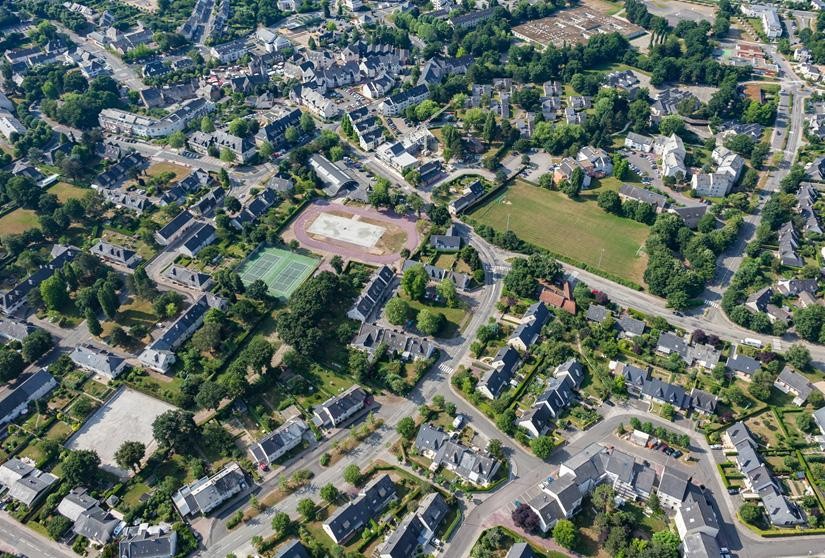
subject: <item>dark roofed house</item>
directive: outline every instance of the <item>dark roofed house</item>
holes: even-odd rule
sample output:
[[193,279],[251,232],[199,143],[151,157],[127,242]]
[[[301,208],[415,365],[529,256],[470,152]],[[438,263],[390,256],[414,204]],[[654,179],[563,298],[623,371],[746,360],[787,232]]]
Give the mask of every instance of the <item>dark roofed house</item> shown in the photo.
[[691,392],[689,397],[690,397],[691,406],[694,410],[707,415],[715,414],[718,403],[718,397],[712,394],[694,387]]
[[678,469],[671,467],[666,467],[662,473],[657,493],[661,505],[666,508],[675,509],[681,505],[687,493],[690,483],[690,477]]
[[761,365],[759,361],[749,356],[739,354],[734,350],[734,354],[729,357],[726,362],[726,367],[732,371],[733,371],[736,376],[747,381],[750,381],[754,373],[761,369]]
[[206,223],[195,229],[194,233],[179,247],[179,252],[191,258],[195,257],[201,250],[215,241],[216,237],[216,230],[213,225]]
[[274,558],[310,558],[310,555],[300,541],[296,539],[293,539],[285,544]]
[[0,466],[0,487],[5,487],[8,491],[8,496],[32,509],[34,503],[38,502],[58,479],[56,476],[42,471],[25,463],[17,458],[11,458]]
[[533,558],[535,555],[528,543],[524,542],[520,542],[514,544],[508,551],[505,558]]
[[342,544],[347,542],[386,509],[387,505],[397,497],[396,486],[388,475],[384,474],[365,487],[357,498],[338,508],[335,512],[323,525],[324,530],[336,544]]
[[549,319],[550,314],[543,302],[538,302],[530,306],[522,318],[521,323],[508,339],[508,345],[520,351],[525,352],[529,350],[538,339],[542,329]]
[[451,25],[456,28],[472,28],[489,19],[495,14],[495,8],[488,8],[481,10],[473,10],[465,14],[452,17],[450,20]]
[[690,399],[681,386],[665,382],[655,378],[650,378],[645,383],[642,389],[642,397],[647,400],[651,400],[670,405],[677,409],[685,410],[690,407]]
[[621,375],[625,380],[625,384],[628,391],[632,394],[640,395],[645,384],[649,377],[649,372],[633,365],[629,365],[624,363],[617,363],[615,370],[616,373]]
[[155,233],[155,239],[161,246],[167,246],[180,238],[191,228],[199,224],[188,210],[183,210],[166,225]]
[[54,377],[44,369],[42,369],[24,378],[20,377],[10,391],[6,391],[4,395],[0,396],[0,425],[6,424],[26,412],[30,403],[43,397],[58,385]]
[[451,225],[444,235],[431,235],[430,240],[430,245],[438,251],[452,252],[459,251],[462,247],[463,241],[462,237],[457,234],[455,226]]
[[143,523],[139,525],[127,527],[122,533],[122,537],[119,543],[118,557],[123,558],[174,558],[177,551],[177,534],[170,524],[150,525]]
[[624,184],[619,188],[619,196],[623,199],[628,199],[653,206],[657,212],[661,212],[668,204],[667,197],[652,191],[632,185]]
[[508,345],[499,350],[492,360],[492,368],[483,375],[476,387],[476,389],[486,397],[495,400],[506,388],[514,376],[519,364],[521,360],[519,353]]
[[245,473],[236,462],[230,462],[214,475],[210,476],[205,476],[183,487],[172,496],[173,503],[183,517],[205,515],[209,513],[237,494],[247,489],[248,486]]
[[0,311],[7,315],[11,315],[26,302],[29,293],[38,287],[45,280],[51,277],[56,271],[75,259],[80,252],[77,247],[54,244],[51,253],[52,260],[47,264],[40,267],[29,276],[6,292],[0,294]]
[[100,240],[90,248],[90,252],[94,255],[109,262],[123,265],[127,267],[134,267],[141,259],[136,251]]
[[174,264],[163,273],[166,278],[178,284],[196,289],[201,291],[205,291],[211,286],[212,280],[210,276],[204,273],[199,272]]
[[268,434],[258,442],[251,445],[248,449],[259,466],[268,466],[302,444],[305,433],[309,431],[309,428],[304,421],[299,418],[295,418],[288,421]]
[[684,222],[687,227],[694,229],[707,212],[709,206],[706,204],[701,204],[697,205],[682,207],[671,207],[670,212],[680,217]]
[[645,321],[634,318],[628,314],[624,314],[617,320],[616,324],[619,330],[627,337],[633,337],[641,335],[644,333],[646,326]]
[[534,437],[542,436],[550,430],[554,416],[550,406],[542,404],[534,406],[524,413],[518,420],[518,426],[525,429]]
[[285,132],[290,127],[298,127],[302,113],[299,109],[295,109],[259,128],[255,138],[259,145],[268,142],[276,149],[282,146],[285,142]]
[[396,354],[406,360],[421,360],[430,358],[435,350],[435,345],[428,340],[406,332],[384,327],[374,323],[364,323],[350,345],[355,348],[366,351],[373,357],[376,350],[383,345],[392,353]]
[[602,323],[608,316],[612,316],[612,312],[604,306],[594,303],[589,306],[585,316],[587,320],[599,323]]
[[680,337],[671,332],[662,332],[658,338],[656,350],[665,355],[669,355],[674,353],[679,355],[683,360],[687,360],[688,350],[687,343]]
[[395,273],[392,269],[385,265],[378,269],[372,276],[365,286],[352,308],[348,311],[347,316],[353,319],[363,322],[367,321],[373,310],[379,306],[387,295],[392,292],[392,286],[394,285]]
[[795,405],[802,406],[815,388],[807,378],[786,365],[780,373],[774,382],[774,386],[785,393],[791,393],[794,397],[793,401]]
[[314,414],[313,421],[317,426],[327,428],[333,428],[339,426],[354,415],[364,409],[369,400],[369,396],[359,385],[353,385],[351,388],[340,394],[329,399],[314,409]]
[[231,223],[236,229],[241,230],[249,224],[254,222],[270,210],[280,198],[278,193],[269,188],[265,188],[245,206],[241,210],[232,220]]

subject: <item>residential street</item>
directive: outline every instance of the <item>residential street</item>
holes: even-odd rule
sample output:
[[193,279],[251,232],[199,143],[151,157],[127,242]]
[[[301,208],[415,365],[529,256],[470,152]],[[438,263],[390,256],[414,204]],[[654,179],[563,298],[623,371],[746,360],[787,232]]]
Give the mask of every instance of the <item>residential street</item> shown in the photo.
[[4,511],[0,511],[0,551],[16,552],[23,556],[34,558],[77,558],[75,554],[67,547],[59,544],[23,526]]

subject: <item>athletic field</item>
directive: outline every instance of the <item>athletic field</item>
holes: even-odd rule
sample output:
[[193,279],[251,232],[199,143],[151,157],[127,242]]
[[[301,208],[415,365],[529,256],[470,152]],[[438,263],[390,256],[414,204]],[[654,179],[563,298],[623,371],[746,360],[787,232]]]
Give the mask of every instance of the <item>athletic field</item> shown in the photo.
[[319,263],[318,259],[297,254],[277,248],[268,247],[259,250],[248,258],[239,268],[238,272],[244,284],[248,285],[260,278],[266,284],[271,295],[281,298],[288,298],[312,273]]

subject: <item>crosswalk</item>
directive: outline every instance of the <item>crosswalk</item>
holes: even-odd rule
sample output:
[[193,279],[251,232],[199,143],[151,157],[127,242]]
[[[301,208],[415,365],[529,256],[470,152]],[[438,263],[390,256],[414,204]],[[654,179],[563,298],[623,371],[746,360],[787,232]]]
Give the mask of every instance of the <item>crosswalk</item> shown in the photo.
[[705,298],[704,303],[705,305],[717,309],[720,307],[718,302],[713,301],[706,299]]
[[454,372],[454,368],[449,366],[446,362],[442,362],[438,367],[440,371],[448,375],[450,375]]
[[505,274],[509,272],[510,271],[510,267],[505,265],[496,265],[491,268],[494,273],[499,274]]

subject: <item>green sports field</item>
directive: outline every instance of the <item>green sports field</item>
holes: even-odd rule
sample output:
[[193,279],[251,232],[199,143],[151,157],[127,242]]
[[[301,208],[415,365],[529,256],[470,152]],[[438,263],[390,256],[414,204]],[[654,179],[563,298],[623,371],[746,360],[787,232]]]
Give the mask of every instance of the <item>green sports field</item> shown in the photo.
[[272,296],[287,299],[314,271],[320,260],[318,259],[297,254],[277,248],[267,247],[259,250],[252,255],[237,269],[244,284],[248,285],[258,279],[263,280]]
[[522,239],[543,248],[642,285],[647,259],[645,254],[639,250],[647,238],[649,230],[646,225],[607,213],[597,206],[595,198],[604,187],[591,191],[585,191],[577,202],[560,192],[543,189],[521,181],[517,181],[501,195],[472,212],[472,218],[499,231],[512,230]]

